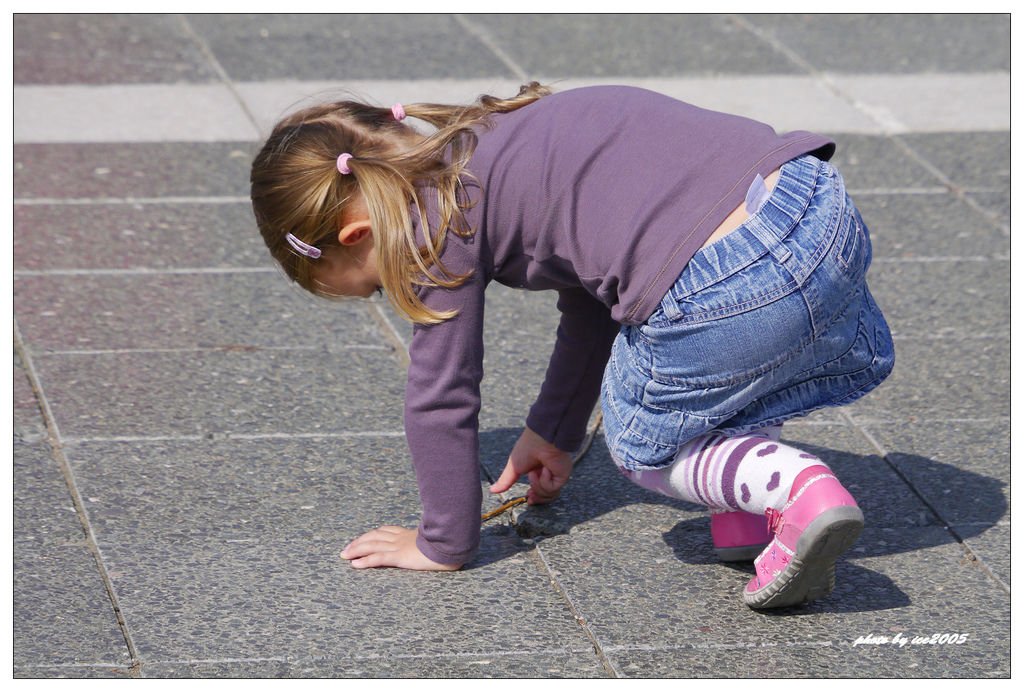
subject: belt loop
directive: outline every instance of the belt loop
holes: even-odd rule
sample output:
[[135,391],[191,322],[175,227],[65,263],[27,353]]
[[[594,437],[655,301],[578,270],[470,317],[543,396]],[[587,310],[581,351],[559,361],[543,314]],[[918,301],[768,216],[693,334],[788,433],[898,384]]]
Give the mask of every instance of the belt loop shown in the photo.
[[756,216],[748,219],[746,225],[749,230],[773,257],[779,264],[784,263],[792,257],[792,253],[782,243],[782,239],[775,234],[771,228],[764,223],[762,217]]

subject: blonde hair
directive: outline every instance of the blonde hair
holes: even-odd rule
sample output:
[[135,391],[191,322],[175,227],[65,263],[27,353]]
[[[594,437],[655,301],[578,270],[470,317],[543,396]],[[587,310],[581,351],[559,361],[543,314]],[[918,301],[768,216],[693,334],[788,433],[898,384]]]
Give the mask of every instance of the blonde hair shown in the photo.
[[[293,281],[314,294],[328,296],[313,281],[314,260],[295,251],[285,238],[288,232],[307,244],[320,247],[336,245],[347,206],[361,195],[369,216],[381,283],[390,302],[404,318],[416,323],[433,324],[452,318],[458,311],[436,312],[426,307],[415,294],[414,285],[452,288],[461,285],[470,274],[452,275],[439,259],[448,230],[466,238],[474,233],[464,215],[471,205],[461,184],[477,142],[474,125],[488,126],[490,114],[512,112],[552,92],[534,81],[522,87],[516,97],[505,99],[484,95],[468,107],[423,103],[404,106],[406,114],[434,126],[434,133],[420,136],[412,127],[396,120],[390,108],[377,107],[354,101],[341,101],[309,107],[288,116],[278,123],[253,162],[251,173],[251,199],[256,221],[270,253]],[[436,229],[428,228],[424,202],[431,191],[436,197],[439,218]],[[409,207],[414,206],[424,228],[425,247],[419,247]],[[341,175],[336,164],[340,153],[352,154],[348,164],[351,175]]]

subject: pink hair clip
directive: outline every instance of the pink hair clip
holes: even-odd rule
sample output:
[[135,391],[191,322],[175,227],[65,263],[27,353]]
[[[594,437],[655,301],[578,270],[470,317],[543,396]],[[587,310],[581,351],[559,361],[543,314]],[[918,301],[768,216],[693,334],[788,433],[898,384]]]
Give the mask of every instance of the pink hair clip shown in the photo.
[[299,253],[312,259],[316,259],[320,257],[322,253],[320,249],[304,242],[300,240],[290,232],[286,236],[287,242]]
[[397,103],[392,106],[391,111],[396,121],[401,121],[405,119],[406,115],[405,109],[401,103]]
[[337,170],[342,174],[346,175],[352,173],[348,165],[348,161],[354,157],[348,153],[341,153],[337,159]]

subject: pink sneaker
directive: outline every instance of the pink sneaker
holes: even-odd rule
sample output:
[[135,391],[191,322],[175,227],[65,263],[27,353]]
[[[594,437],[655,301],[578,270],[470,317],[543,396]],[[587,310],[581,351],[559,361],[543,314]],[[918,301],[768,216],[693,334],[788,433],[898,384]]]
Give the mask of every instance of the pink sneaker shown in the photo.
[[863,514],[852,497],[826,466],[818,465],[804,470],[796,478],[788,501],[781,511],[769,508],[766,513],[774,539],[755,560],[755,576],[745,587],[744,600],[751,608],[774,608],[795,605],[815,600],[829,594],[834,586],[836,558],[854,543],[864,525]]
[[727,512],[712,512],[710,524],[713,547],[719,559],[725,562],[751,562],[764,550],[771,539],[767,518],[762,515],[739,511],[729,511]]

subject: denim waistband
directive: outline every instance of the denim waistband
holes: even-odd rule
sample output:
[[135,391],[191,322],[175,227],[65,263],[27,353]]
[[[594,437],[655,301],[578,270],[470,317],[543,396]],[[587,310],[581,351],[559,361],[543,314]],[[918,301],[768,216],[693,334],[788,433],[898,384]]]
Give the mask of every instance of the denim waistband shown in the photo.
[[689,267],[697,271],[685,272],[681,278],[689,291],[697,290],[736,269],[744,267],[768,252],[781,262],[785,262],[791,253],[781,243],[799,223],[808,208],[823,168],[823,162],[814,156],[805,155],[785,163],[781,168],[780,176],[769,196],[760,209],[724,238],[698,251],[691,260]]

